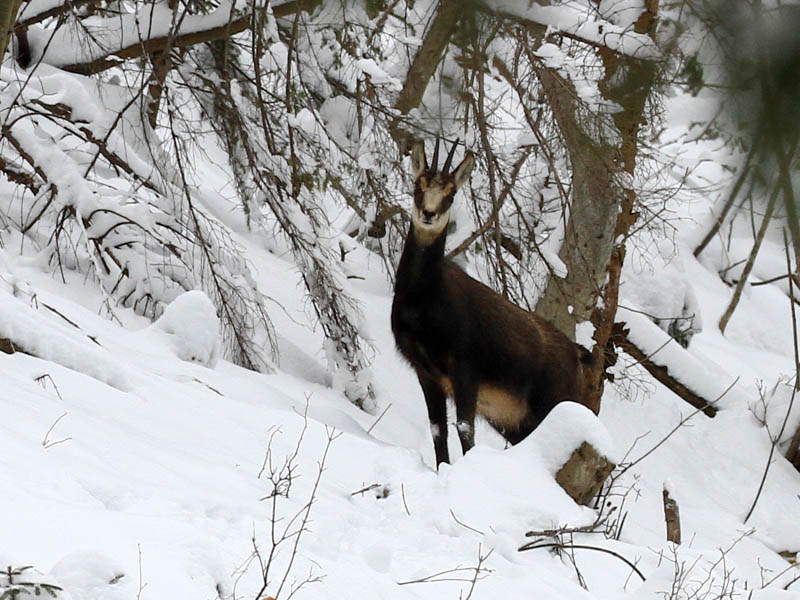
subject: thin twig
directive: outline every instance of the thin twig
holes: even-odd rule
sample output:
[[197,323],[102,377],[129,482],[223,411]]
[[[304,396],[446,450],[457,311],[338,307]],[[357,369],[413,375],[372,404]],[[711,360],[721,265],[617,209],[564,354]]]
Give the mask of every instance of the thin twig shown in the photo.
[[788,590],[790,586],[797,582],[798,581],[800,581],[800,576],[797,576],[789,582],[783,587],[784,590]]
[[368,429],[366,433],[370,434],[373,429],[381,420],[387,412],[391,407],[393,403],[389,403],[373,423]]
[[[621,471],[619,475],[623,473],[642,461],[662,445],[687,422],[705,409],[698,408],[685,417],[683,417],[673,429],[663,438],[650,449],[641,456],[628,465]],[[737,377],[717,398],[707,403],[712,406],[719,402],[739,381],[739,377]]]
[[716,235],[719,230],[724,223],[728,212],[733,205],[740,190],[745,181],[747,176],[750,171],[750,164],[757,151],[760,136],[760,132],[753,141],[741,171],[726,201],[720,214],[714,224],[700,243],[695,249],[693,253],[695,257],[699,256],[708,244]]
[[627,564],[643,581],[647,581],[645,577],[635,564],[615,551],[606,548],[577,544],[571,544],[567,545],[559,542],[554,542],[542,543],[532,542],[522,546],[518,550],[519,552],[542,548],[554,548],[563,549],[568,548],[592,550],[605,553],[611,555]]
[[148,584],[143,582],[142,557],[141,544],[137,544],[138,554],[138,574],[139,586],[136,597],[136,600],[141,600],[142,593],[145,588]]
[[[485,556],[481,553],[481,546],[479,543],[478,548],[478,561],[474,571],[474,575],[470,583],[470,587],[467,594],[462,600],[470,600],[471,598],[478,580],[483,570],[483,564],[486,562],[493,552],[491,549]],[[486,569],[487,573],[492,571]],[[461,599],[461,593],[459,597]]]
[[377,488],[381,487],[381,484],[375,483],[351,493],[351,496],[355,496],[360,494],[362,495],[367,492]]
[[477,529],[466,524],[457,518],[452,508],[451,507],[450,513],[455,522],[465,528],[473,532],[483,536],[485,533]]
[[[478,563],[475,567],[457,567],[445,570],[413,580],[398,582],[398,585],[407,585],[425,583],[454,582],[465,582],[471,584],[470,593],[477,581],[483,579],[489,575],[492,571],[483,567],[482,565],[492,553],[492,551],[485,555],[480,554],[481,547],[480,544],[478,548],[479,552]],[[472,572],[473,576],[469,578],[457,576],[465,572]]]
[[789,274],[784,274],[772,277],[761,281],[753,282],[751,284],[752,287],[770,284],[783,279],[788,278],[793,280],[796,286],[800,286],[800,277],[796,274],[793,273]]
[[48,373],[46,373],[34,379],[44,387],[46,389],[45,379],[49,379],[54,388],[59,400],[64,401],[57,386],[51,375]]
[[47,431],[42,441],[42,445],[46,450],[56,445],[72,440],[73,438],[69,437],[54,441],[49,441],[49,435],[57,425],[67,414],[69,413],[65,412],[57,418]]
[[[776,436],[771,439],[771,445],[767,461],[756,495],[744,520],[745,524],[752,515],[755,509],[764,487],[776,448],[782,438],[792,410],[798,386],[797,380],[792,388],[792,393],[790,399],[780,430]],[[797,319],[794,304],[790,301],[795,359],[796,365],[796,372],[800,372],[800,362],[798,362],[798,348]],[[788,272],[791,274],[791,262],[787,237],[784,228],[783,235],[785,254]],[[792,282],[791,277],[789,280],[789,297],[792,298]]]
[[779,187],[777,183],[770,197],[767,208],[762,220],[759,230],[755,238],[754,243],[744,268],[740,276],[729,304],[719,321],[719,325],[720,332],[724,334],[727,326],[734,312],[737,307],[749,275],[753,267],[772,218],[776,204],[779,191]]
[[535,530],[526,532],[524,537],[540,537],[555,538],[561,535],[579,533],[596,533],[600,527],[605,525],[608,519],[608,515],[604,515],[599,512],[594,522],[588,525],[572,527],[565,526],[544,530]]

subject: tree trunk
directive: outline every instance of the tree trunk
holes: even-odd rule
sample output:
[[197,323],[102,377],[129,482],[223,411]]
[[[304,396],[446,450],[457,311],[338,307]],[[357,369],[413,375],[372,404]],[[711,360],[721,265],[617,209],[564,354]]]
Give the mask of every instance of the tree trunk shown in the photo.
[[0,60],[1,60],[8,46],[13,29],[16,22],[16,19],[22,0],[4,0],[0,5]]
[[[468,13],[463,0],[441,0],[436,15],[426,33],[422,44],[414,57],[401,90],[395,102],[394,108],[404,117],[421,103],[426,88],[435,71],[454,32],[458,23]],[[408,131],[403,125],[401,118],[397,118],[392,125],[392,136],[403,155],[410,147]]]
[[573,85],[552,69],[540,69],[537,73],[544,89],[569,153],[572,169],[572,200],[563,243],[558,256],[569,269],[565,278],[552,275],[536,306],[536,312],[552,322],[570,338],[575,339],[575,324],[589,320],[610,260],[617,215],[621,202],[622,190],[615,180],[613,157],[615,153],[613,146],[594,139],[584,131],[579,122],[579,107],[576,101],[577,95]]
[[747,261],[737,283],[733,294],[728,306],[720,319],[718,326],[723,335],[740,299],[750,273],[752,269],[772,218],[779,190],[777,184],[770,196],[768,203],[767,208]]
[[[593,323],[595,367],[589,373],[590,396],[586,404],[595,412],[599,411],[606,369],[617,361],[611,341],[618,302],[619,280],[625,256],[625,240],[638,215],[634,210],[637,195],[630,186],[635,170],[640,127],[645,121],[644,108],[653,88],[657,67],[655,62],[621,55],[601,46],[598,51],[606,71],[599,87],[604,97],[622,108],[612,116],[620,140],[612,144],[601,136],[601,125],[593,121],[596,131],[588,133],[580,118],[573,88],[551,69],[541,69],[539,76],[567,146],[572,166],[572,203],[564,240],[559,256],[569,269],[565,279],[552,276],[536,308],[537,313],[552,321],[573,339],[575,325],[588,320]],[[646,0],[644,10],[634,25],[634,32],[654,37],[659,0]]]

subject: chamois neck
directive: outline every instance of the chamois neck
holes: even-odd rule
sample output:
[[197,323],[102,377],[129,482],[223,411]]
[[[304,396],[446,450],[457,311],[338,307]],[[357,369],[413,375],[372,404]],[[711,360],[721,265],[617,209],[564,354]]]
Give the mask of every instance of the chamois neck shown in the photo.
[[446,230],[442,231],[436,238],[430,241],[425,236],[416,231],[412,222],[397,271],[395,290],[410,289],[428,286],[439,280],[441,267],[444,260],[444,252],[446,237]]

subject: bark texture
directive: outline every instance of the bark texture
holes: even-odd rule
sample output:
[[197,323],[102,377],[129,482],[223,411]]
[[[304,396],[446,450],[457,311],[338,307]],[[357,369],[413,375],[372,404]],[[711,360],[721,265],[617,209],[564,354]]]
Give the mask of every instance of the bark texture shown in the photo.
[[[252,22],[252,15],[247,14],[232,19],[223,25],[207,29],[178,35],[171,33],[165,36],[144,39],[125,47],[109,49],[106,54],[91,61],[62,66],[63,70],[86,75],[96,74],[113,67],[127,60],[138,58],[145,55],[153,55],[167,51],[174,48],[179,48],[228,38],[249,28]],[[298,12],[309,12],[313,10],[320,4],[321,0],[298,0],[272,7],[275,18],[282,18]]]
[[[639,132],[645,120],[645,107],[654,87],[658,66],[656,62],[622,55],[604,47],[598,47],[605,71],[599,86],[603,97],[622,108],[611,116],[615,132],[605,132],[601,119],[582,118],[573,87],[550,68],[541,68],[538,74],[567,146],[572,167],[572,205],[559,258],[568,266],[566,278],[552,276],[535,310],[573,338],[575,324],[590,320],[594,327],[594,366],[588,374],[587,386],[591,389],[586,405],[598,413],[607,369],[616,362],[612,336],[618,303],[619,281],[625,254],[626,237],[639,215],[635,212],[636,194],[631,184],[636,165]],[[654,38],[659,0],[646,0],[644,10],[634,25],[635,32]]]
[[666,487],[663,491],[663,503],[665,516],[666,530],[666,536],[667,540],[675,544],[681,544],[681,529],[679,507],[676,501],[671,496]]
[[589,442],[583,442],[579,448],[575,449],[569,459],[556,474],[556,481],[576,503],[583,505],[588,505],[599,491],[603,483],[616,465],[601,455]]
[[[395,102],[394,108],[404,117],[421,103],[426,88],[435,71],[460,20],[474,8],[470,8],[471,3],[466,3],[461,0],[442,0],[439,4],[437,12],[424,36],[423,42],[416,54],[407,73],[403,86]],[[392,136],[403,154],[411,148],[408,130],[403,126],[401,119],[396,119],[392,126]]]
[[4,0],[0,5],[0,60],[7,49],[22,0]]

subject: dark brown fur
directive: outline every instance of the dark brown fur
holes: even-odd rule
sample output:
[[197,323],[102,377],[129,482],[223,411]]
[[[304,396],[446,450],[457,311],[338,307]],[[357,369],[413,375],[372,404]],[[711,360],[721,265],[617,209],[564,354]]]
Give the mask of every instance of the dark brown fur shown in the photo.
[[[582,402],[584,395],[581,365],[591,360],[588,352],[570,340],[546,320],[520,308],[467,274],[444,256],[446,228],[432,241],[417,233],[412,223],[397,273],[392,311],[392,328],[399,350],[415,369],[425,396],[434,439],[437,464],[449,461],[447,446],[446,400],[449,395],[455,401],[460,442],[465,453],[474,443],[474,417],[480,413],[512,444],[518,443],[533,430],[557,403],[564,401]],[[449,207],[455,192],[453,188],[445,205]]]

